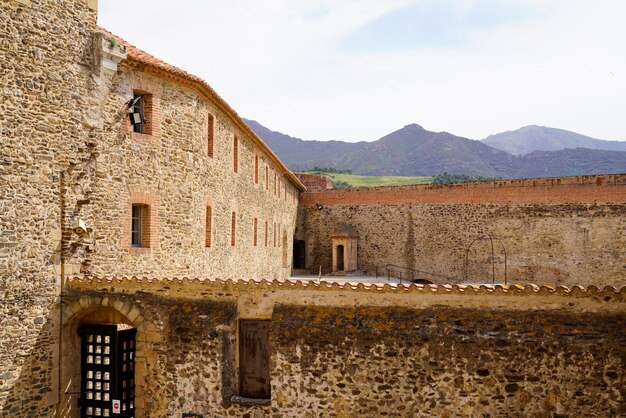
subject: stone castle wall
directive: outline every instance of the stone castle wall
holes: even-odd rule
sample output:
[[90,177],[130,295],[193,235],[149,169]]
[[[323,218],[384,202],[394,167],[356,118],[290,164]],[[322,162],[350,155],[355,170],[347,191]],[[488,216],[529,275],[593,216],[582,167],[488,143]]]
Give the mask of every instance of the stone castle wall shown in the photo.
[[[64,348],[59,340],[60,302],[65,276],[75,274],[276,278],[285,277],[291,269],[291,240],[284,238],[293,234],[300,183],[243,124],[231,108],[207,85],[154,59],[154,63],[140,61],[149,55],[135,51],[130,57],[130,48],[96,26],[97,0],[4,0],[0,4],[0,204],[0,415],[14,417],[53,416],[59,400],[59,357]],[[131,132],[126,104],[136,91],[152,94],[149,136]],[[150,207],[149,248],[132,248],[130,238],[132,203]],[[213,113],[215,130],[213,156],[208,155],[208,112]],[[206,246],[206,206],[212,206],[211,247]],[[234,170],[234,134],[239,137],[237,174]],[[72,230],[82,220],[88,232],[83,237]],[[231,245],[232,212],[235,212],[235,245]],[[257,246],[253,241],[253,218],[257,218]],[[258,159],[258,184],[254,175],[254,161]]]
[[[110,85],[101,112],[107,128],[93,149],[90,165],[95,173],[87,194],[88,202],[76,209],[75,216],[84,219],[92,231],[87,239],[75,238],[82,254],[67,261],[69,274],[173,276],[236,278],[283,278],[289,274],[292,241],[283,237],[293,235],[299,191],[274,162],[258,148],[237,123],[203,92],[123,61],[116,73],[106,82]],[[150,135],[131,132],[129,121],[121,111],[136,90],[152,93],[153,99],[152,120],[159,121],[159,129]],[[150,206],[151,236],[149,248],[132,248],[130,244],[131,207],[134,202]],[[212,156],[208,155],[208,114],[214,117]],[[233,143],[235,134],[238,139],[238,172],[233,169]],[[206,207],[211,206],[210,247],[207,248]],[[236,214],[234,247],[231,239],[232,211]],[[254,218],[257,218],[257,241],[254,245]],[[287,253],[288,261],[284,262],[282,253]],[[255,177],[255,159],[258,172]]]
[[[186,412],[209,416],[318,416],[341,417],[364,416],[546,416],[571,413],[591,417],[617,416],[626,413],[626,378],[622,362],[626,353],[624,291],[588,289],[485,288],[358,286],[321,284],[249,282],[191,281],[73,280],[66,295],[65,322],[66,347],[71,347],[77,325],[88,319],[95,308],[118,311],[121,320],[137,327],[137,414],[146,417],[179,416]],[[249,405],[238,399],[237,323],[239,319],[270,319],[270,362],[271,398],[267,404]],[[75,382],[78,370],[69,367],[62,383]],[[71,353],[78,345],[65,351],[70,366]],[[63,404],[73,403],[70,394]]]
[[84,158],[94,130],[89,121],[89,110],[94,103],[90,101],[92,65],[92,32],[96,22],[95,1],[67,0],[13,0],[0,2],[0,160],[0,417],[52,416],[58,400],[59,344],[59,279],[61,272],[61,247],[62,225],[68,221],[62,203],[64,197],[73,200],[73,191],[63,192],[65,179]]
[[[358,256],[359,269],[370,274],[386,275],[388,263],[406,268],[391,267],[393,274],[408,277],[411,269],[422,270],[414,275],[437,283],[492,282],[493,270],[490,241],[475,239],[488,233],[500,239],[506,251],[509,282],[563,284],[625,285],[626,273],[626,233],[626,174],[572,178],[493,182],[467,184],[377,188],[304,193],[296,236],[307,241],[307,267],[316,272],[321,264],[323,272],[331,271],[331,234],[341,224],[353,225],[359,231]],[[494,239],[494,252],[496,282],[504,282],[504,251],[499,240]]]

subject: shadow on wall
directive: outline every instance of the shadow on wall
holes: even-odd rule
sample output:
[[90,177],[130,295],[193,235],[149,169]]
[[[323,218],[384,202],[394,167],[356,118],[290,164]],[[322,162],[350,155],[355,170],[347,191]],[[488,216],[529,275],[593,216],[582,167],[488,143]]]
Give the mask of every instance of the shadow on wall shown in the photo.
[[0,331],[4,335],[0,341],[10,342],[11,346],[2,347],[0,378],[0,417],[31,418],[37,416],[52,416],[56,413],[58,378],[55,368],[58,360],[58,350],[54,349],[58,340],[58,319],[59,307],[56,303],[43,308],[43,313],[33,297],[25,296],[26,301],[12,303],[5,299],[2,307],[8,314],[8,318],[2,320],[4,330]]

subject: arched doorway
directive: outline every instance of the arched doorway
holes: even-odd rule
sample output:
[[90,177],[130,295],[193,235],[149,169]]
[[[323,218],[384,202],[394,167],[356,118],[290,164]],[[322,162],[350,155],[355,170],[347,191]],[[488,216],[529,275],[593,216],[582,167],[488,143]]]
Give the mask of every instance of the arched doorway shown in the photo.
[[344,259],[345,255],[344,250],[344,246],[339,244],[336,248],[336,262],[337,264],[336,271],[344,271]]
[[119,303],[117,308],[99,305],[100,301],[94,298],[94,305],[86,306],[78,301],[68,302],[64,309],[65,318],[63,322],[62,337],[62,369],[61,384],[64,389],[60,403],[64,416],[73,417],[123,417],[132,418],[143,415],[142,407],[136,408],[135,399],[144,399],[145,393],[141,377],[136,375],[136,359],[145,357],[145,330],[146,322],[133,306],[127,303]]
[[332,242],[332,272],[355,272],[358,268],[357,258],[358,248],[358,243],[359,235],[357,229],[350,225],[344,224],[335,229],[335,230],[331,236]]

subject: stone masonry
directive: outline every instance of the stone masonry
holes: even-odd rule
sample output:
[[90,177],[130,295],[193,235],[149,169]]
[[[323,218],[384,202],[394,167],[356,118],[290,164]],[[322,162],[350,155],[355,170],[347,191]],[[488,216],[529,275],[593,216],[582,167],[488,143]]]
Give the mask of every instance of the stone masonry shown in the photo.
[[494,241],[494,254],[496,282],[504,283],[505,249],[509,282],[524,283],[612,286],[626,286],[626,175],[599,176],[505,181],[449,185],[386,187],[305,193],[302,200],[296,236],[307,241],[307,268],[317,272],[320,264],[324,272],[331,272],[331,237],[334,230],[343,224],[352,225],[360,235],[358,250],[359,269],[369,274],[386,276],[388,264],[409,268],[395,268],[407,276],[411,269],[421,270],[416,276],[436,283],[491,282],[493,273],[490,240],[473,241],[488,234],[501,239]]

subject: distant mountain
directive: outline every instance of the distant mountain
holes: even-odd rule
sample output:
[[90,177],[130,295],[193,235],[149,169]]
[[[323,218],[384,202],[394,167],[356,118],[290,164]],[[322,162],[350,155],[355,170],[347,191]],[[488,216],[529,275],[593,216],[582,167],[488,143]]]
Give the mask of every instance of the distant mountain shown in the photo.
[[609,151],[581,148],[552,151],[537,151],[521,156],[516,156],[478,141],[456,136],[446,132],[431,132],[416,124],[410,124],[375,141],[352,143],[340,141],[307,141],[269,130],[257,122],[246,120],[249,125],[291,170],[300,171],[316,167],[332,167],[352,170],[355,174],[378,175],[427,176],[443,172],[484,176],[499,176],[505,178],[518,178],[616,173],[626,172],[626,151]]
[[353,143],[341,141],[319,141],[311,140],[307,141],[278,132],[272,131],[255,121],[243,118],[244,120],[253,131],[278,155],[282,162],[290,168],[295,171],[313,167],[321,161],[326,161],[339,154],[351,153],[360,149],[368,143],[362,142]]
[[512,157],[508,154],[488,146],[478,141],[458,137],[446,132],[431,132],[416,124],[410,124],[373,142],[367,143],[359,149],[349,153],[336,153],[324,164],[320,161],[312,163],[319,166],[323,165],[350,169],[356,173],[374,175],[396,175],[419,176],[430,175],[442,172],[467,173],[486,176],[497,176],[506,166],[510,161]]
[[525,155],[535,151],[554,151],[566,149],[583,148],[614,151],[626,151],[626,142],[618,141],[609,141],[597,139],[566,130],[532,125],[523,127],[514,131],[509,131],[491,135],[484,139],[483,142],[493,147],[510,153],[516,155]]

